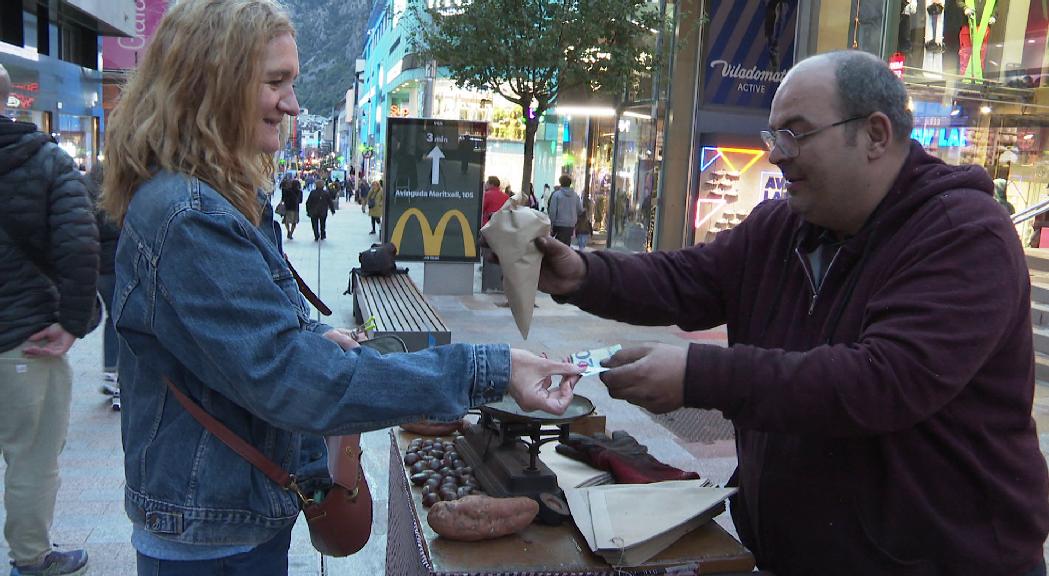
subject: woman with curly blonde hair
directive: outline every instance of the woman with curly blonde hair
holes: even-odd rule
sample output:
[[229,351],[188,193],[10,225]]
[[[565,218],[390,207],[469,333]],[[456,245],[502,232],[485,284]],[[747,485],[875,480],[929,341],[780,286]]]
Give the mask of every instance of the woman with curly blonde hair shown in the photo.
[[[287,15],[274,0],[181,0],[165,15],[109,122],[103,206],[123,228],[117,250],[113,318],[121,340],[120,361],[125,461],[125,508],[132,522],[139,575],[182,575],[265,576],[286,574],[291,529],[300,511],[300,499],[237,455],[188,414],[172,394],[179,389],[214,418],[297,478],[303,490],[323,489],[331,479],[304,477],[307,461],[323,459],[323,452],[303,448],[303,435],[351,434],[424,418],[453,421],[472,407],[512,395],[523,408],[563,413],[580,370],[502,345],[453,344],[409,354],[383,355],[358,345],[350,333],[314,321],[283,256],[281,230],[261,188],[269,183],[268,165],[281,144],[280,127],[287,117],[299,112],[293,84],[299,70],[294,31]],[[558,390],[548,390],[554,374],[566,376]]]

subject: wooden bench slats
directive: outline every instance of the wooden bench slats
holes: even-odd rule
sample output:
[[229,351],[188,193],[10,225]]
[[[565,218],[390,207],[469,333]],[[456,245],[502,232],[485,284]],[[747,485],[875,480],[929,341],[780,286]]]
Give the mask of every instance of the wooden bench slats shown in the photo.
[[388,277],[369,277],[361,280],[359,289],[363,307],[367,314],[376,317],[376,331],[403,332],[443,332],[448,330],[443,322],[416,287],[406,275],[393,275]]

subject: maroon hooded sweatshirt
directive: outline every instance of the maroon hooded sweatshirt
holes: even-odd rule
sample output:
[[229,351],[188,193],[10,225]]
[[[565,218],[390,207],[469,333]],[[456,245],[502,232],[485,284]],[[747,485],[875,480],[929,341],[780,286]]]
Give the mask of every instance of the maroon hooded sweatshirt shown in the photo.
[[[1034,383],[1029,274],[1021,244],[1006,212],[992,199],[992,182],[982,168],[947,166],[912,141],[910,155],[889,193],[857,234],[839,244],[827,243],[828,233],[792,214],[785,200],[764,202],[737,228],[719,234],[711,244],[669,252],[632,255],[604,251],[585,254],[589,272],[582,288],[567,300],[596,315],[642,325],[675,325],[695,331],[727,323],[729,348],[694,343],[689,348],[684,388],[686,406],[719,409],[736,425],[739,465],[734,478],[740,489],[731,510],[742,540],[754,552],[760,566],[782,576],[836,574],[863,575],[1019,575],[1039,564],[1049,525],[1049,480],[1031,415]],[[830,255],[822,285],[817,288],[808,253],[821,241]]]

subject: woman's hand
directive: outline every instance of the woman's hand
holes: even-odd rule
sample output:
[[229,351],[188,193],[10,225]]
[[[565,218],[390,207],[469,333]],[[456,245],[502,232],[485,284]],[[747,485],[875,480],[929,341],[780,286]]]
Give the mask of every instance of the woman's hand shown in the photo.
[[360,347],[359,340],[364,339],[354,331],[340,328],[330,330],[322,336],[338,344],[344,351]]
[[[581,377],[583,369],[570,363],[550,360],[520,349],[511,349],[511,372],[510,383],[507,393],[526,411],[540,410],[554,414],[563,414],[572,400],[574,386]],[[551,390],[553,375],[561,375],[559,388]]]

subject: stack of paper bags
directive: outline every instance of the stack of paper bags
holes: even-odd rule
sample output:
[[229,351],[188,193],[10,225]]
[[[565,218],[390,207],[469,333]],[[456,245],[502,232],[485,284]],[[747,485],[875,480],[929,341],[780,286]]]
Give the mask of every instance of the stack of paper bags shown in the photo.
[[639,566],[658,554],[683,536],[710,520],[723,510],[722,502],[735,492],[735,488],[721,488],[710,486],[707,480],[684,480],[641,485],[637,484],[609,485],[564,490],[573,518],[592,551],[600,555],[612,566]]
[[583,462],[564,456],[556,451],[556,441],[541,445],[539,458],[556,476],[559,488],[564,491],[575,488],[581,488],[614,483],[614,479],[610,472],[593,467]]
[[516,205],[513,200],[508,200],[501,209],[493,214],[488,222],[480,231],[488,245],[498,257],[502,271],[504,292],[516,324],[523,338],[527,339],[532,318],[543,253],[533,243],[537,237],[550,235],[550,221],[547,215],[531,208]]

